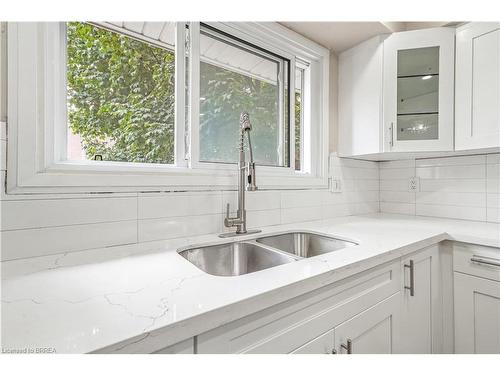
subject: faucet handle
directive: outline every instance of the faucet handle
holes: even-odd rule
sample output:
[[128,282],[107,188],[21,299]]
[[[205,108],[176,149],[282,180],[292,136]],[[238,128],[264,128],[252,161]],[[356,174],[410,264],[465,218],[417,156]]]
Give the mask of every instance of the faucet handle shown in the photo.
[[230,205],[231,204],[227,203],[226,210],[226,218],[229,218],[230,212]]

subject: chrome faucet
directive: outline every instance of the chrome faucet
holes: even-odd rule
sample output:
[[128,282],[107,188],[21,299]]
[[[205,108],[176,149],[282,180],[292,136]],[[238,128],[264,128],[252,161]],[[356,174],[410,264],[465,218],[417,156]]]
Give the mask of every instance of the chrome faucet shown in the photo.
[[[220,234],[219,237],[231,237],[241,235],[262,232],[259,230],[247,230],[246,226],[245,191],[257,191],[255,171],[255,165],[252,150],[250,132],[252,127],[250,121],[249,114],[246,112],[242,112],[240,116],[239,126],[240,124],[239,143],[238,147],[239,153],[238,170],[239,174],[238,179],[238,207],[236,217],[230,217],[230,207],[229,202],[227,205],[226,216],[224,220],[225,227],[236,227],[236,232],[226,233]],[[246,163],[245,158],[244,141],[245,133],[247,136],[250,162]]]

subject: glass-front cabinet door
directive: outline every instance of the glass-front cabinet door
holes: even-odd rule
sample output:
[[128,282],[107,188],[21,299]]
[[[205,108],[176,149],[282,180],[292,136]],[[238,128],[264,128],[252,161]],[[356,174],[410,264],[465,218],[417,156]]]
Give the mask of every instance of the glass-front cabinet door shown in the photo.
[[437,28],[432,29],[395,33],[384,41],[384,124],[385,134],[384,151],[408,152],[421,151],[444,151],[453,150],[453,127],[454,29],[450,28]]

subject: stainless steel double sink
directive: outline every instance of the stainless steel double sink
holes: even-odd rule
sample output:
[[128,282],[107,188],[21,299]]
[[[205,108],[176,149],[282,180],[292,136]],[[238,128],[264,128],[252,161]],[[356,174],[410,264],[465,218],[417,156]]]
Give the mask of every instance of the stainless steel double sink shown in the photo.
[[204,272],[217,276],[236,276],[250,273],[315,256],[357,245],[355,242],[306,231],[300,231],[264,236],[251,240],[214,245],[194,247],[179,250],[179,254]]

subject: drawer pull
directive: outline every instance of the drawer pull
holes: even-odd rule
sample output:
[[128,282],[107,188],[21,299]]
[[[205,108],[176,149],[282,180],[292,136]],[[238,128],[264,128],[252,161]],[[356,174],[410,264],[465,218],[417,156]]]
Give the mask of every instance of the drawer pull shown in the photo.
[[351,339],[347,339],[347,344],[341,344],[341,349],[342,347],[345,351],[346,349],[347,354],[352,354],[352,341]]
[[471,262],[481,265],[483,264],[485,265],[489,265],[493,266],[500,267],[500,260],[495,258],[485,257],[481,256],[481,257],[474,255],[471,259],[470,258]]
[[415,287],[414,268],[414,261],[412,260],[410,260],[410,264],[409,265],[405,264],[404,266],[405,268],[409,268],[410,274],[410,286],[405,286],[405,289],[408,289],[410,292],[410,296],[414,296],[415,294]]

